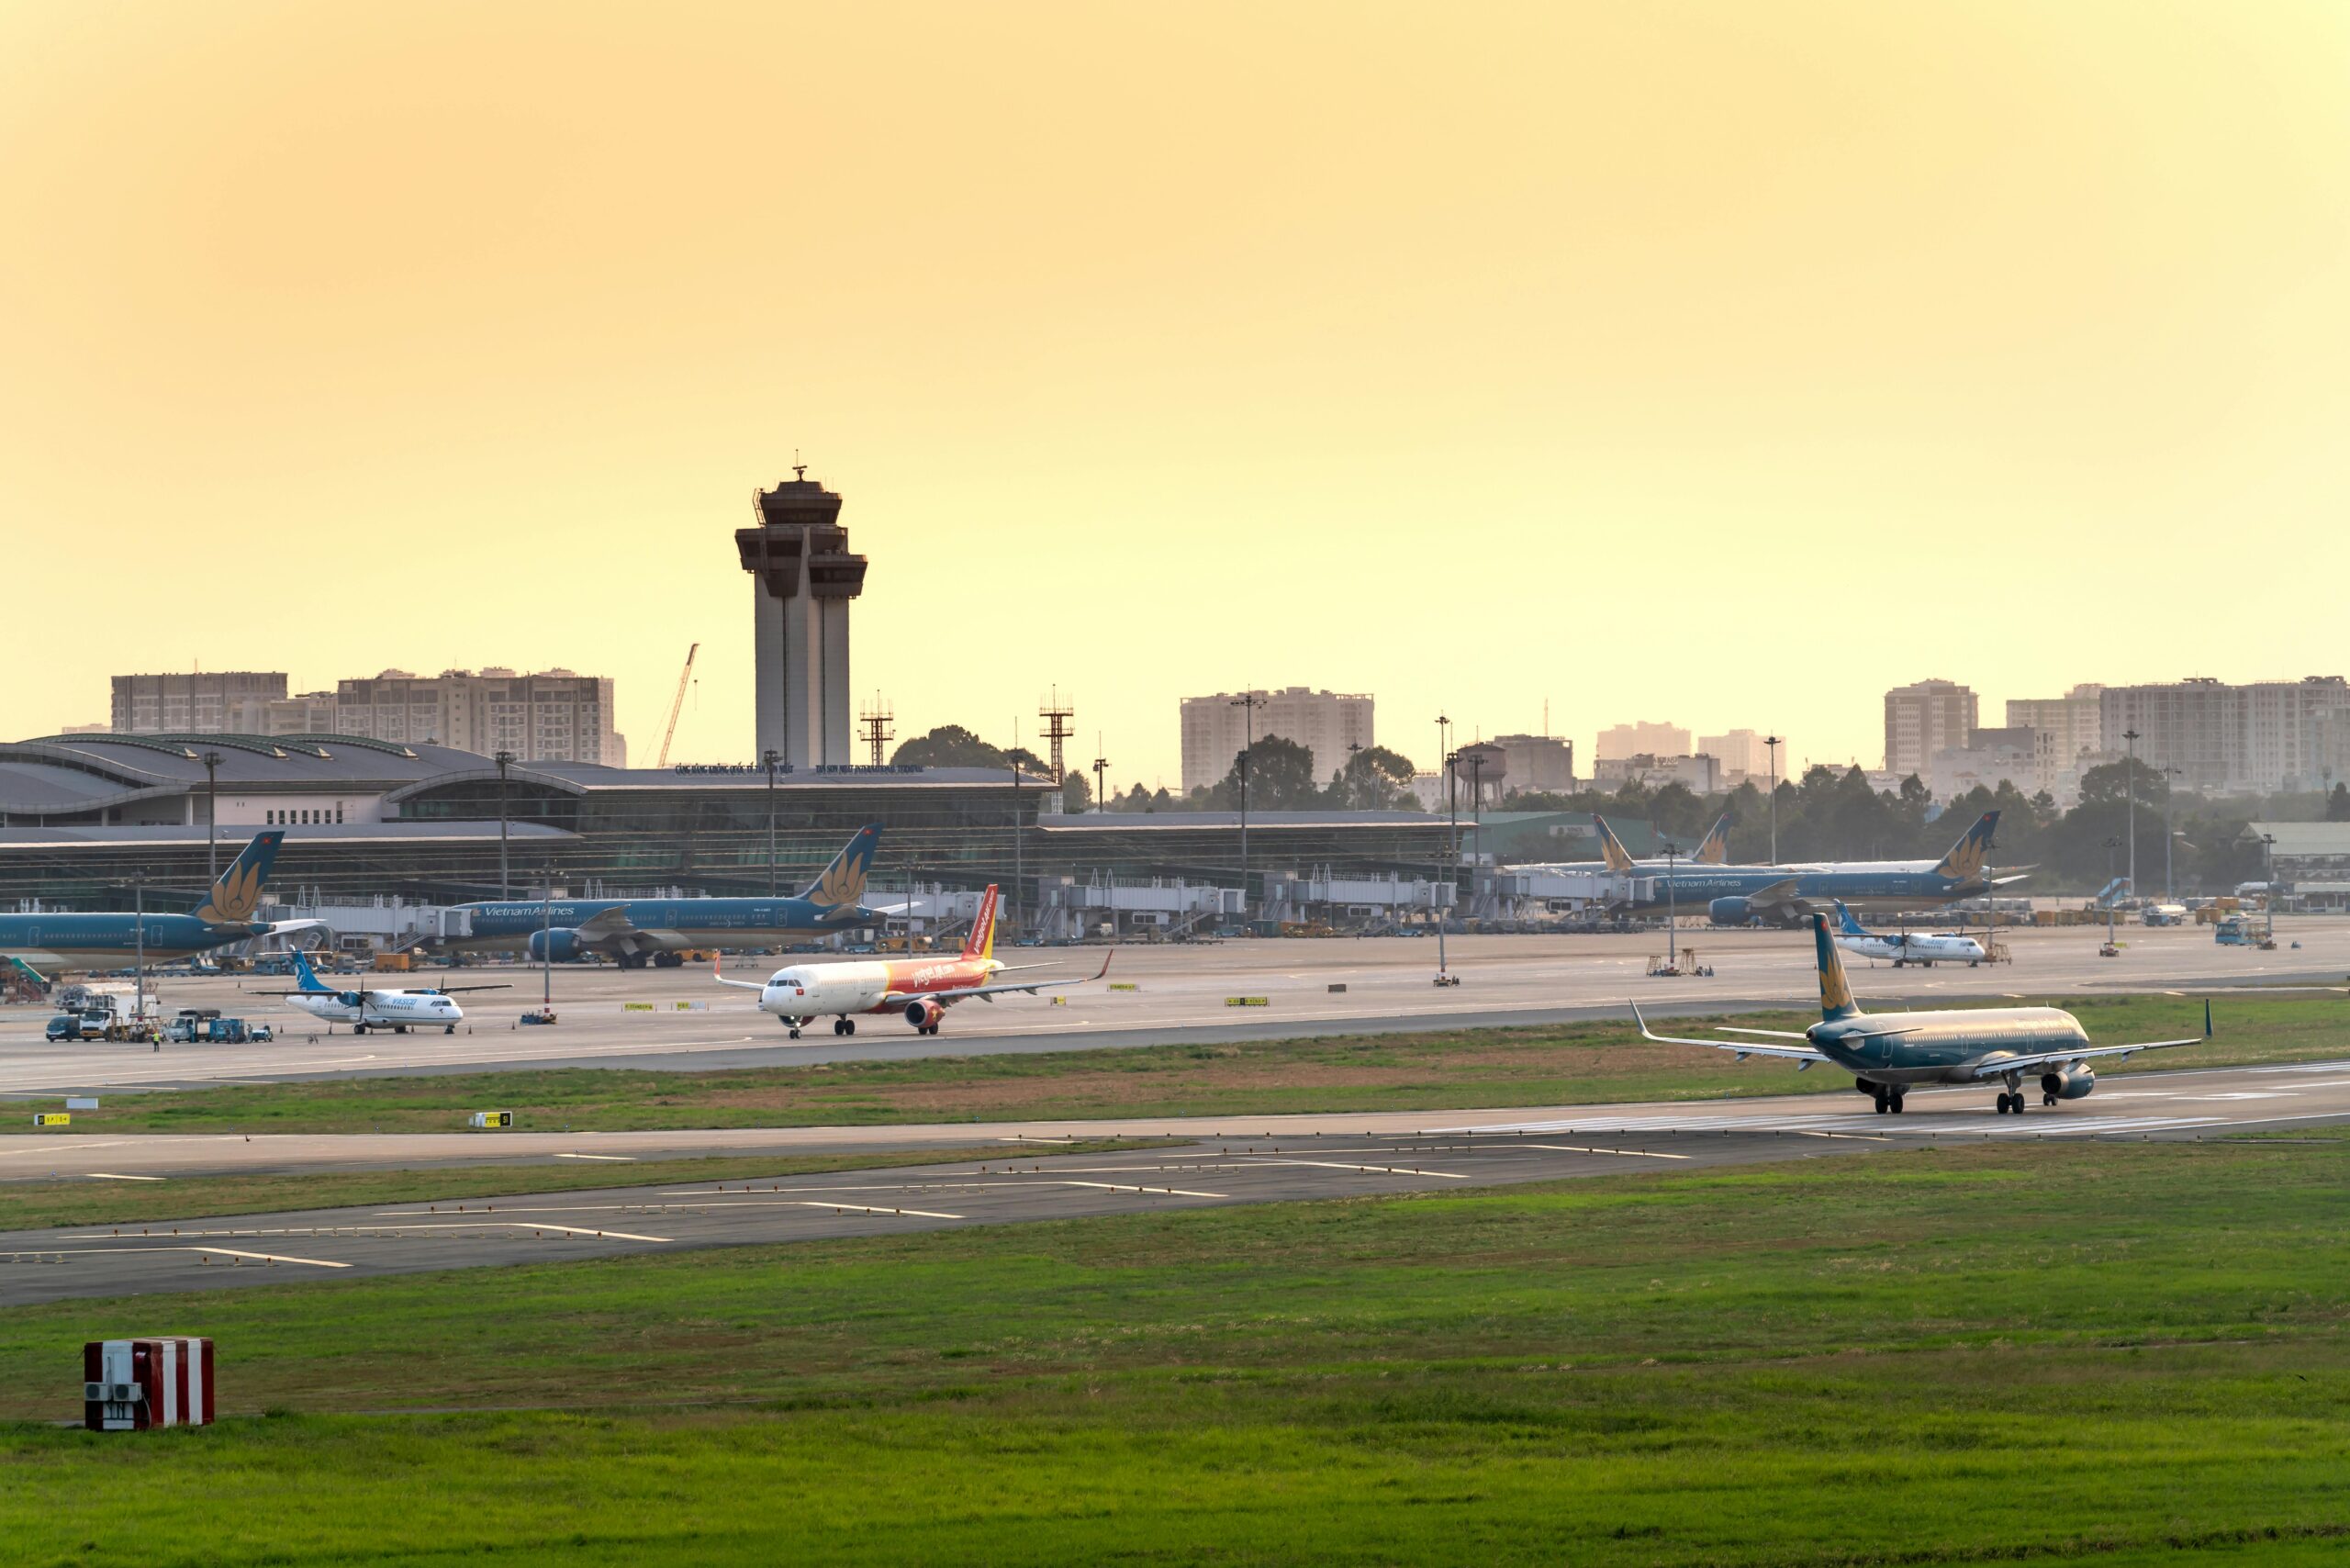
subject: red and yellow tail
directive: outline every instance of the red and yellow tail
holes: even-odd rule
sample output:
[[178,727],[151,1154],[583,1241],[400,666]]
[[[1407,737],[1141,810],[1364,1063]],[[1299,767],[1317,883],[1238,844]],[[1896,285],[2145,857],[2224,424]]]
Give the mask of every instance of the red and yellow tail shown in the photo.
[[991,958],[999,895],[997,887],[991,883],[985,891],[961,954],[967,959],[987,959]]

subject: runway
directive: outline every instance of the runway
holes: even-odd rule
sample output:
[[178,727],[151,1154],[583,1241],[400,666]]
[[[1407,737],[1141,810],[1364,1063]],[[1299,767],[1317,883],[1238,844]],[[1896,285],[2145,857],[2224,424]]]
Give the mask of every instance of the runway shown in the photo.
[[[1664,935],[1457,937],[1447,944],[1459,988],[1435,989],[1436,945],[1431,939],[1266,939],[1119,951],[1106,982],[1050,998],[1011,997],[955,1007],[939,1037],[919,1037],[899,1018],[867,1015],[854,1037],[831,1035],[827,1020],[798,1042],[703,970],[557,969],[553,980],[562,1022],[550,1028],[520,1028],[517,1017],[540,996],[537,969],[498,966],[367,977],[369,985],[510,982],[516,989],[465,994],[466,1024],[454,1035],[332,1032],[265,992],[289,983],[255,978],[164,980],[164,1006],[209,1006],[274,1025],[281,1037],[264,1046],[142,1046],[44,1042],[47,1010],[17,1007],[0,1014],[0,1097],[52,1099],[56,1094],[341,1076],[408,1075],[574,1066],[693,1070],[847,1060],[1215,1043],[1324,1034],[1541,1024],[1618,1015],[1637,997],[1659,1017],[1810,1007],[1816,995],[1809,940],[1799,933],[1703,929],[1682,934],[1715,973],[1710,978],[1650,979],[1644,972]],[[2279,924],[2279,951],[2218,946],[2204,927],[2124,929],[2121,957],[2098,958],[2102,928],[2022,929],[2005,935],[2012,963],[1923,970],[1847,960],[1856,991],[1868,1006],[2286,983],[2341,984],[2350,978],[2350,917],[2290,918]],[[1010,957],[1046,974],[1091,972],[1099,949],[1021,949]],[[731,963],[736,977],[766,974],[775,959]]]
[[[1002,1145],[1001,1158],[800,1177],[543,1194],[0,1234],[0,1304],[567,1260],[1241,1204],[1397,1193],[1886,1150],[1960,1140],[2199,1138],[2350,1121],[2350,1060],[2132,1075],[2106,1082],[2090,1099],[2015,1116],[1995,1116],[1983,1088],[1918,1090],[1903,1116],[1878,1115],[1856,1096],[1429,1112],[868,1128],[833,1127],[588,1135],[519,1134],[226,1137],[0,1137],[0,1170],[11,1175],[171,1176],[585,1158],[610,1159],[619,1171],[632,1159]],[[1180,1137],[1182,1147],[1053,1158],[1056,1144],[1113,1137]],[[168,1185],[157,1184],[155,1213],[169,1214]]]

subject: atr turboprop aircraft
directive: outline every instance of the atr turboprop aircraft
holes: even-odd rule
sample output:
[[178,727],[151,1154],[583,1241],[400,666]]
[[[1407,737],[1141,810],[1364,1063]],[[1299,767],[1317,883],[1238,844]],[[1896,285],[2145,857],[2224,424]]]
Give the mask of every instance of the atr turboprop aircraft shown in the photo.
[[64,971],[128,968],[141,951],[150,963],[167,963],[239,942],[319,928],[319,921],[255,922],[262,889],[285,836],[281,830],[260,832],[220,875],[207,897],[190,913],[118,912],[84,913],[45,913],[0,915],[0,955],[46,978]]
[[504,983],[424,989],[369,989],[339,990],[324,985],[301,952],[295,955],[298,987],[295,991],[261,992],[287,999],[297,1008],[325,1022],[352,1024],[354,1034],[364,1035],[373,1027],[404,1034],[411,1028],[441,1027],[450,1035],[465,1015],[450,992],[511,989]]
[[1940,861],[1838,862],[1806,865],[1696,867],[1659,870],[1645,868],[1620,878],[1621,891],[1615,908],[1638,912],[1705,909],[1717,924],[1796,924],[1839,900],[1856,908],[1886,910],[1917,909],[1981,895],[2022,875],[1991,878],[1986,865],[1999,812],[1985,812]]
[[1653,1042],[1697,1046],[1733,1053],[1796,1060],[1799,1070],[1825,1061],[1852,1072],[1856,1091],[1873,1096],[1878,1113],[1901,1113],[1908,1088],[1920,1083],[1967,1084],[2000,1081],[1998,1113],[2022,1114],[2026,1104],[2023,1081],[2036,1076],[2045,1106],[2087,1096],[2096,1087],[2092,1059],[2125,1058],[2137,1052],[2199,1044],[2211,1038],[2210,1003],[2205,1002],[2203,1033],[2198,1036],[2093,1047],[2080,1024],[2070,1013],[2045,1005],[1867,1014],[1854,1001],[1825,915],[1812,916],[1822,1021],[1801,1032],[1718,1026],[1724,1033],[1804,1043],[1796,1045],[1661,1036],[1651,1032],[1636,1002],[1632,1008],[1644,1038]]
[[436,946],[451,952],[516,951],[561,963],[596,953],[612,957],[621,968],[679,967],[684,951],[697,948],[771,946],[819,937],[876,921],[881,913],[862,905],[868,868],[882,829],[877,823],[863,827],[818,878],[798,895],[783,897],[610,900],[492,901],[459,906],[471,912],[471,935],[446,938]]
[[1846,953],[1873,959],[1888,958],[1896,969],[1911,964],[1930,968],[1935,962],[1963,962],[1975,968],[1989,956],[1982,942],[1963,933],[1873,933],[1863,927],[1841,900],[1833,904],[1837,919],[1835,944]]
[[856,1014],[901,1013],[920,1035],[937,1035],[946,1006],[974,997],[991,1001],[995,995],[1064,988],[1101,979],[1109,967],[1109,955],[1094,976],[996,984],[996,976],[1035,966],[1007,966],[991,957],[999,890],[992,884],[986,890],[966,943],[955,958],[904,962],[856,961],[787,966],[762,982],[726,980],[714,960],[712,974],[722,984],[760,991],[759,1009],[778,1014],[795,1040],[817,1016],[834,1014],[834,1034],[855,1034]]

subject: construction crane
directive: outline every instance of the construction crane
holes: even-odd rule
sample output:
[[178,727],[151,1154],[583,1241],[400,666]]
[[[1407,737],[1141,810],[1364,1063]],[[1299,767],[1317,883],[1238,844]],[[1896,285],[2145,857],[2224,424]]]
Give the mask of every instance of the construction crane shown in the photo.
[[659,751],[656,767],[667,767],[671,746],[699,649],[699,641],[691,644],[677,684]]

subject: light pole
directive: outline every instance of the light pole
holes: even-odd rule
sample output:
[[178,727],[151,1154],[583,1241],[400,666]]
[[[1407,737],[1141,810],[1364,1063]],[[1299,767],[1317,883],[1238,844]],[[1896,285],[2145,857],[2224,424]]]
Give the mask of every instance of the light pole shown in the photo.
[[2132,729],[2123,733],[2127,749],[2125,767],[2125,782],[2128,803],[2128,890],[2131,896],[2135,897],[2135,858],[2136,844],[2134,825],[2134,812],[2136,793],[2134,744],[2142,734]]
[[783,757],[778,750],[770,748],[763,752],[761,760],[767,775],[767,892],[770,900],[778,896],[777,823],[777,769]]
[[1024,835],[1022,811],[1021,787],[1024,775],[1022,765],[1015,756],[1011,761],[1013,825],[1015,853],[1015,870],[1011,904],[1012,919],[1009,923],[1016,942],[1021,933],[1019,919],[1022,888],[1024,881]]
[[2113,886],[2114,857],[2113,851],[2120,844],[2120,839],[2109,836],[2103,843],[2108,851],[2108,864],[2109,880],[2105,900],[2108,910],[2108,938],[2106,946],[2109,948],[2116,946],[2114,937],[2114,918],[2119,901],[2119,890]]
[[2175,902],[2172,845],[2176,835],[2172,826],[2172,778],[2182,776],[2184,770],[2175,766],[2165,765],[2164,771],[2165,778],[2165,795],[2164,802],[2164,824],[2165,836],[2165,903]]
[[493,759],[498,770],[498,799],[500,842],[500,900],[510,900],[508,775],[510,766],[516,758],[512,751],[501,749],[494,754]]
[[[1091,766],[1096,779],[1095,791],[1095,812],[1106,813],[1106,769],[1111,764],[1105,756],[1097,756]],[[1101,749],[1101,737],[1097,734],[1097,751]]]
[[1668,900],[1668,969],[1677,969],[1677,902],[1675,879],[1677,846],[1669,837],[1663,841],[1668,865],[1667,883]]
[[2261,836],[2265,850],[2266,884],[2266,940],[2273,944],[2274,935],[2274,919],[2278,893],[2274,855],[2275,835],[2264,833]]
[[135,953],[135,1017],[143,1024],[146,1016],[144,980],[143,913],[143,890],[148,876],[143,872],[134,872],[130,879],[134,890],[135,906],[134,927]]
[[1765,744],[1769,753],[1771,783],[1770,806],[1770,863],[1774,866],[1778,863],[1776,848],[1776,790],[1778,778],[1776,757],[1778,748],[1784,743],[1783,738],[1774,734],[1766,737]]
[[200,759],[207,773],[207,867],[208,883],[217,882],[218,875],[217,826],[218,819],[217,770],[223,759],[217,751],[207,751]]
[[[1445,870],[1445,885],[1457,895],[1458,871],[1457,754],[1447,753],[1440,760],[1445,780],[1449,819],[1448,862]],[[1439,980],[1449,972],[1445,941],[1450,902],[1447,902],[1439,910]]]
[[1245,925],[1248,917],[1249,874],[1248,831],[1248,775],[1250,753],[1253,748],[1253,714],[1257,708],[1264,705],[1264,700],[1252,690],[1230,700],[1228,705],[1243,707],[1245,745],[1237,758],[1240,789],[1239,809],[1242,917]]

